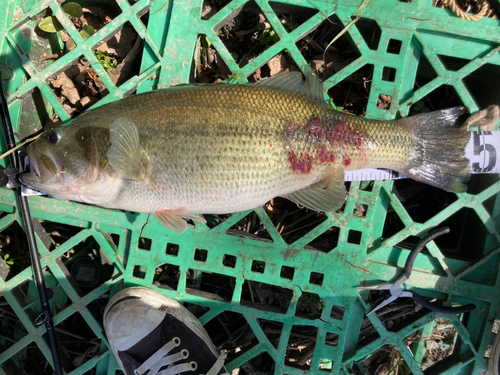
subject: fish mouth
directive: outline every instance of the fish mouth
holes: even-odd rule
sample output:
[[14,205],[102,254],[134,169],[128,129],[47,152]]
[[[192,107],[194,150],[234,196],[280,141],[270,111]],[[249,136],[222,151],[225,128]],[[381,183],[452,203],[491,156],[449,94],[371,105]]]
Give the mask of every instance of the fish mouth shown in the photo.
[[30,173],[32,174],[35,173],[36,175],[36,177],[40,178],[40,170],[38,164],[37,159],[34,153],[33,147],[28,147],[27,151],[30,165],[30,167],[34,172]]
[[20,176],[20,181],[25,185],[31,188],[42,190],[43,186],[61,182],[63,166],[63,160],[59,157],[50,151],[39,152],[33,147],[28,147],[27,151],[30,162],[31,173],[25,173]]

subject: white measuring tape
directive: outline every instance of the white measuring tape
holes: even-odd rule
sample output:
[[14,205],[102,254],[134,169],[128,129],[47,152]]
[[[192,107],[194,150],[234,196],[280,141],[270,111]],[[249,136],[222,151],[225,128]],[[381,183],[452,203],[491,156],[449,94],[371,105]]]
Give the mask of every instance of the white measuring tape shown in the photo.
[[[470,140],[465,150],[466,156],[470,161],[471,169],[471,174],[496,173],[500,173],[500,131],[490,132],[486,131],[471,132]],[[365,181],[408,178],[407,177],[394,171],[386,169],[363,169],[359,170],[345,171],[345,181]]]

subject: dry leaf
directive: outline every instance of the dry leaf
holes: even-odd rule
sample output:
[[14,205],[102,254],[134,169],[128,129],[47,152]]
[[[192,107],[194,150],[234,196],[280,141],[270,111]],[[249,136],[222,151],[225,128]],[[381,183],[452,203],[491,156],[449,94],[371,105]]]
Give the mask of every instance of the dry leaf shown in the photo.
[[62,72],[52,80],[51,79],[51,84],[55,87],[61,89],[61,95],[69,100],[73,105],[80,100],[80,95],[74,84],[71,79],[69,79],[65,73],[66,72]]
[[104,26],[103,20],[102,19],[99,15],[95,16],[93,13],[89,12],[88,8],[83,8],[84,13],[80,20],[82,24],[83,25],[87,25],[91,26],[95,29],[93,30],[98,30]]
[[256,82],[260,81],[262,79],[261,72],[261,68],[258,68],[254,73],[253,77],[255,81]]
[[76,76],[74,80],[76,85],[81,93],[82,97],[89,96],[93,96],[105,90],[106,88],[104,84],[100,78],[97,74],[94,69],[90,68]]
[[107,8],[101,8],[99,9],[99,13],[102,19],[103,19],[104,25],[105,25],[111,22],[113,16],[113,18],[118,15],[118,13],[115,9],[105,7]]
[[97,102],[99,100],[95,97],[91,96],[86,96],[81,99],[79,104],[80,104],[82,110],[84,110],[88,108]]
[[392,99],[392,97],[388,95],[380,94],[377,100],[377,108],[385,109],[389,109]]
[[65,44],[65,48],[68,52],[69,51],[73,50],[76,46],[76,44],[70,36],[65,32],[60,32],[60,35],[61,39]]
[[0,248],[4,248],[8,246],[11,241],[10,236],[0,235]]
[[267,64],[270,70],[270,75],[272,76],[284,70],[287,64],[286,58],[281,54],[278,54],[278,55],[272,58]]
[[221,57],[218,52],[215,52],[215,62],[217,66],[218,70],[218,75],[224,79],[231,75],[232,73],[224,61]]
[[112,81],[118,86],[119,86],[131,78],[134,72],[134,69],[137,65],[137,57],[143,46],[143,40],[137,37],[134,45],[130,50],[127,55],[122,62],[117,65],[109,74]]
[[70,67],[65,71],[64,72],[66,76],[70,79],[72,79],[78,75],[79,74],[89,69],[90,65],[85,59],[85,63],[79,63],[74,65]]
[[207,20],[211,18],[216,12],[217,14],[217,7],[216,7],[208,2],[210,1],[205,0],[203,3],[203,8],[201,17],[203,20]]
[[75,104],[68,101],[64,101],[63,103],[63,107],[68,114],[71,115],[76,111],[76,108],[69,103],[74,104]]
[[323,60],[312,60],[310,63],[311,68],[319,73],[323,72],[323,71],[325,64]]
[[124,58],[128,53],[133,42],[137,35],[132,27],[125,26],[106,42],[100,45],[97,49],[98,51],[109,54],[114,55],[120,58]]

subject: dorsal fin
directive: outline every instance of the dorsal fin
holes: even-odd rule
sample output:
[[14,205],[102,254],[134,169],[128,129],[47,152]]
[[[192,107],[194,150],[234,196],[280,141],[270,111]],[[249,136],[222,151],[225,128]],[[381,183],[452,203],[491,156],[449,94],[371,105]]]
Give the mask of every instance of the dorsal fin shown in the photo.
[[286,90],[298,93],[316,101],[325,106],[326,106],[323,93],[323,84],[316,76],[311,73],[305,76],[300,72],[294,71],[292,72],[281,72],[271,77],[261,80],[256,84],[263,86]]

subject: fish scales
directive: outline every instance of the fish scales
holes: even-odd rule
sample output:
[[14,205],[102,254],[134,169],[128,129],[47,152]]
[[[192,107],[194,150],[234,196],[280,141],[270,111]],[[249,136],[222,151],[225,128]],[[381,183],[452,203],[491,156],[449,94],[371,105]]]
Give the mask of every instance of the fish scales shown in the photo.
[[[329,212],[341,207],[345,200],[344,170],[365,168],[390,168],[421,181],[455,192],[463,192],[470,173],[464,149],[468,139],[467,130],[459,125],[459,118],[464,112],[463,108],[450,109],[393,121],[370,120],[330,110],[324,103],[322,88],[314,78],[307,77],[305,83],[295,72],[277,76],[277,80],[261,85],[188,85],[136,95],[108,104],[83,114],[66,126],[54,129],[27,148],[35,172],[21,176],[22,183],[61,198],[97,204],[105,207],[152,213],[169,228],[181,232],[187,229],[184,219],[203,220],[191,214],[211,213],[216,214],[236,212],[261,206],[275,196],[282,196],[312,209]],[[296,92],[282,88],[283,82],[293,87]]]
[[[254,207],[262,202],[263,197],[270,200],[279,191],[285,194],[309,185],[319,180],[328,164],[343,164],[345,168],[360,168],[376,166],[371,160],[386,165],[393,156],[394,146],[389,154],[380,150],[384,143],[393,141],[395,129],[383,126],[383,122],[365,121],[355,121],[356,117],[337,113],[321,107],[317,102],[293,93],[256,86],[219,85],[211,87],[183,88],[131,97],[106,108],[107,115],[111,118],[126,114],[137,124],[142,146],[146,151],[155,167],[149,188],[151,197],[144,203],[143,181],[129,181],[119,198],[120,202],[130,202],[130,206],[156,206],[167,199],[166,205],[174,207],[190,207],[190,212],[203,213],[222,213],[228,209],[220,202],[238,200],[246,203],[232,209],[236,211]],[[297,155],[298,163],[305,163],[304,159],[309,159],[317,168],[297,166],[291,159],[292,154]],[[322,138],[312,133],[310,128],[311,122],[322,130]],[[335,157],[321,162],[322,153]],[[404,139],[409,137],[400,130],[397,137]],[[357,136],[361,144],[353,143]]]

